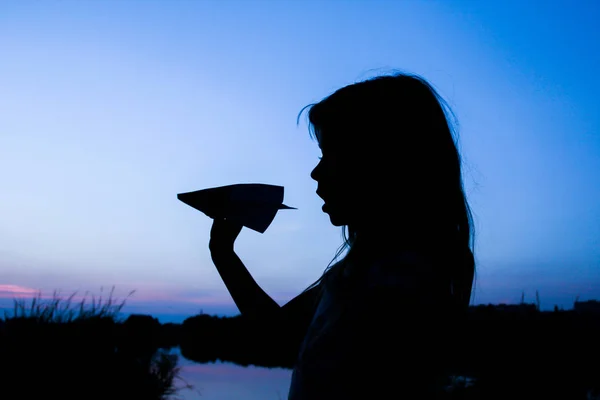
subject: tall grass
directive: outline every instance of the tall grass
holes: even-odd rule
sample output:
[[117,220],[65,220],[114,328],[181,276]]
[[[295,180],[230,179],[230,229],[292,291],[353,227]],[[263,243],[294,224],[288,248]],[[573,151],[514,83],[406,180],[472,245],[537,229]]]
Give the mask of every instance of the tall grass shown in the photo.
[[78,293],[75,292],[65,299],[61,296],[59,291],[54,291],[52,297],[48,299],[43,298],[41,290],[36,296],[30,299],[14,299],[12,313],[8,311],[4,311],[4,319],[17,318],[27,318],[34,319],[41,322],[65,323],[85,319],[102,317],[113,318],[115,321],[120,320],[121,311],[126,304],[126,300],[136,292],[132,290],[124,300],[117,301],[114,296],[114,286],[106,297],[102,295],[103,290],[101,287],[101,294],[97,297],[93,294],[85,293],[83,297],[78,303],[73,303]]
[[[5,371],[0,377],[12,382],[14,387],[26,387],[41,393],[29,393],[34,397],[59,397],[67,399],[98,395],[103,398],[122,399],[158,400],[177,399],[181,389],[193,389],[180,375],[181,369],[178,356],[153,344],[152,333],[147,331],[133,333],[124,328],[122,310],[133,291],[121,300],[115,298],[114,287],[107,293],[102,293],[98,296],[87,292],[80,298],[76,292],[67,297],[62,297],[59,291],[54,291],[51,297],[44,297],[40,291],[31,299],[14,299],[12,310],[4,312],[4,323],[0,318],[0,370]],[[69,383],[61,384],[63,376],[70,376],[70,381],[87,388],[85,394]],[[17,394],[0,389],[0,398],[5,399],[19,398]],[[140,350],[135,345],[141,343],[151,343]]]
[[[156,377],[158,382],[162,384],[159,390],[163,393],[163,398],[173,400],[180,399],[179,395],[180,391],[185,389],[190,390],[195,390],[194,386],[190,384],[181,377],[181,366],[178,365],[178,355],[166,352],[167,351],[160,351],[155,354],[151,367],[151,374]],[[176,385],[176,381],[182,382],[180,386]]]

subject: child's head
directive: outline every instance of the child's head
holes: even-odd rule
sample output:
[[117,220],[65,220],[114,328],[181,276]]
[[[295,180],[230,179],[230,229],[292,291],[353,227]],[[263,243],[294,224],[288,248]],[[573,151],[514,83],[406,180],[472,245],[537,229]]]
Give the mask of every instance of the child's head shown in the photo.
[[464,193],[461,174],[461,161],[447,114],[450,110],[432,86],[419,76],[406,74],[395,74],[377,77],[343,87],[321,101],[307,107],[310,128],[322,151],[322,158],[310,175],[317,181],[317,193],[325,202],[324,209],[335,226],[347,226],[352,239],[373,238],[380,242],[385,239],[423,240],[431,243],[432,238],[450,235],[468,245],[470,237],[470,212]]
[[[345,244],[350,246],[349,254],[372,256],[374,252],[390,249],[396,251],[403,248],[424,249],[434,258],[441,257],[440,272],[449,280],[458,305],[469,305],[474,275],[471,238],[472,230],[471,212],[464,192],[461,173],[461,160],[448,114],[453,115],[443,99],[427,81],[417,75],[400,73],[377,77],[341,88],[318,103],[307,106],[308,112],[309,126],[322,151],[322,158],[310,175],[317,181],[317,193],[325,202],[324,209],[333,224],[347,228],[349,234]],[[342,271],[345,265],[339,262],[329,269],[312,287],[318,284],[329,272]],[[450,254],[464,254],[462,260]]]

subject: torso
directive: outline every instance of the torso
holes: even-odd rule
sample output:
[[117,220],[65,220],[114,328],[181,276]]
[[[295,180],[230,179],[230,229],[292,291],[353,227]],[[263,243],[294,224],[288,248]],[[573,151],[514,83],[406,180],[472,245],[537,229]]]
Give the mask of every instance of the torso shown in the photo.
[[[410,283],[414,280],[407,279],[408,272],[402,268],[402,264],[415,264],[415,254],[403,253],[373,261],[369,266],[368,273],[359,279],[358,285],[353,287],[351,296],[342,297],[335,286],[326,285],[304,340],[301,346],[297,363],[293,371],[288,400],[327,399],[335,398],[339,393],[328,392],[328,388],[335,386],[333,382],[345,379],[338,372],[343,370],[344,366],[352,355],[347,353],[344,333],[348,328],[345,324],[344,313],[352,312],[352,308],[361,301],[360,295],[371,285],[391,285],[400,289]],[[345,270],[347,278],[358,271],[348,264]],[[398,265],[398,268],[384,268],[379,266],[388,265]],[[420,272],[426,274],[426,265],[424,264]],[[346,382],[351,386],[352,382]]]

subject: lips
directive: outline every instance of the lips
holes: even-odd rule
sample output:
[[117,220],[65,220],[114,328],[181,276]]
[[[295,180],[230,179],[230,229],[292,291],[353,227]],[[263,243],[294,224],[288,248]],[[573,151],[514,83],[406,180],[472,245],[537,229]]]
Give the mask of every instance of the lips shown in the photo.
[[325,204],[327,204],[327,201],[323,195],[319,193],[316,194],[322,199]]

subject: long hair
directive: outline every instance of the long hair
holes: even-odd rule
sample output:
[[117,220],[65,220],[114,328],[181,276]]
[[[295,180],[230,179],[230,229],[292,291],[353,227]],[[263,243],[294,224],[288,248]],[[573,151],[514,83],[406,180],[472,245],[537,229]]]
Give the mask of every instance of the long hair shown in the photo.
[[[331,147],[344,154],[352,171],[369,171],[369,189],[364,201],[371,201],[367,219],[386,221],[385,234],[403,243],[410,243],[433,254],[468,254],[466,262],[448,262],[443,272],[450,279],[454,297],[463,306],[468,306],[473,286],[475,269],[473,254],[474,238],[472,215],[464,190],[455,116],[447,103],[425,79],[415,74],[396,73],[375,77],[343,87],[319,102],[304,107],[298,115],[297,124],[303,112],[308,109],[309,132],[321,147]],[[360,229],[355,226],[343,226],[343,244],[320,278],[305,290],[319,286],[330,275],[340,272],[344,267],[344,260],[353,254],[361,241]],[[347,249],[344,259],[332,264]]]

